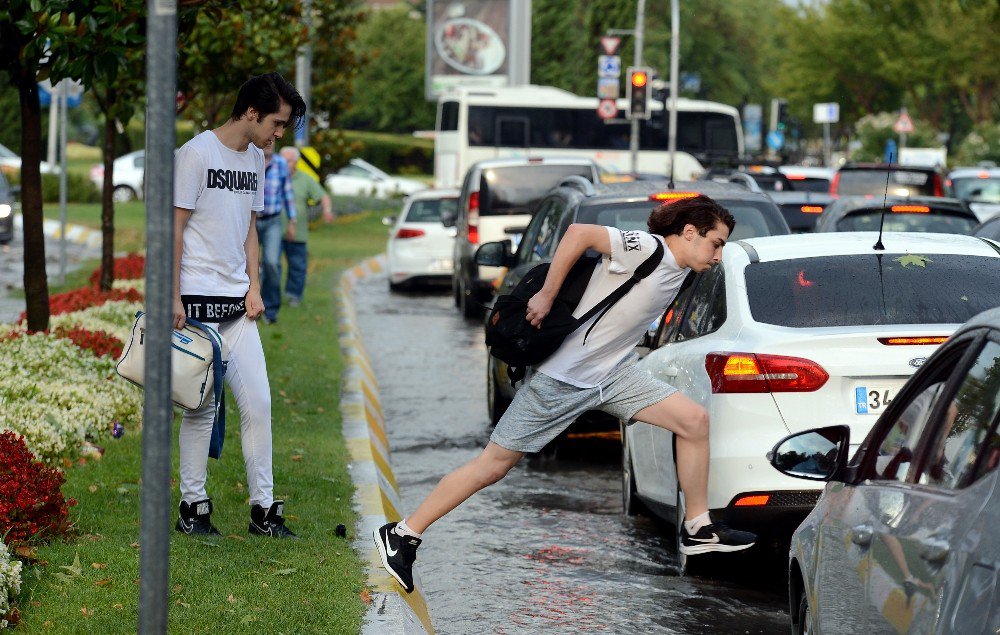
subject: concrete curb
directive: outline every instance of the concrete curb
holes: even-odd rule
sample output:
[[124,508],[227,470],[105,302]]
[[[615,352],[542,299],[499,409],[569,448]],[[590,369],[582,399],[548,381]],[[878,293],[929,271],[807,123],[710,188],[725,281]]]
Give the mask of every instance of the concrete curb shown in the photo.
[[354,547],[368,564],[368,581],[373,593],[362,631],[362,635],[430,635],[434,633],[419,577],[415,574],[415,590],[409,594],[384,570],[372,538],[373,531],[387,522],[401,520],[401,507],[397,484],[392,470],[384,419],[379,399],[378,387],[358,329],[350,295],[355,284],[366,277],[384,270],[384,256],[365,261],[342,274],[338,295],[340,308],[339,339],[345,362],[340,403],[343,432],[352,461],[349,467],[356,490],[354,504],[361,517]]
[[[66,224],[66,240],[92,249],[102,249],[102,235],[100,231],[74,224]],[[49,238],[58,240],[61,236],[61,225],[59,221],[48,219],[43,219],[43,234]],[[23,218],[21,214],[15,214],[13,222],[15,232],[23,232]]]

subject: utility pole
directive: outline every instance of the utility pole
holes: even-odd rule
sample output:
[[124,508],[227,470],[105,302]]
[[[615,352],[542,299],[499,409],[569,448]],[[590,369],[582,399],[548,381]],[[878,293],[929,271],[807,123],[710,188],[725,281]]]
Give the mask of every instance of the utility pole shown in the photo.
[[311,22],[312,0],[302,0],[302,23],[306,26],[307,36],[307,42],[299,49],[296,61],[296,88],[306,104],[306,115],[303,119],[300,126],[295,132],[295,144],[300,147],[309,145],[309,121],[311,114],[311,95],[312,33]]
[[[644,36],[644,24],[645,0],[638,0],[635,26],[634,67],[638,68],[642,66],[642,59]],[[630,138],[631,170],[633,174],[638,174],[638,163],[639,141],[640,119],[633,118],[631,121]]]
[[671,41],[670,74],[669,114],[668,133],[668,148],[670,164],[668,174],[671,185],[673,184],[676,152],[677,128],[677,107],[679,60],[679,29],[680,23],[679,0],[671,0]]

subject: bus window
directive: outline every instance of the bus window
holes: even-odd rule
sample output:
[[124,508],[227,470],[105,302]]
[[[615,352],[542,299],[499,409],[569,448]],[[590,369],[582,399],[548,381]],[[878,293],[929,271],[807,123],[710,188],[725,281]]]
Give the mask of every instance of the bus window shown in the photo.
[[444,102],[441,107],[440,116],[440,122],[438,128],[441,131],[457,131],[458,125],[459,104],[456,102]]

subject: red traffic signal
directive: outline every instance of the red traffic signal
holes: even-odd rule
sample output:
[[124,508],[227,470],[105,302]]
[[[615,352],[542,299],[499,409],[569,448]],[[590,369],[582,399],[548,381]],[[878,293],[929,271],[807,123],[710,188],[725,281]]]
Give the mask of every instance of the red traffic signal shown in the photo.
[[631,73],[631,83],[634,88],[641,88],[645,87],[648,81],[648,76],[646,72],[641,70],[636,70]]
[[644,67],[630,67],[628,70],[629,82],[627,86],[627,98],[629,105],[625,115],[629,119],[649,119],[651,115],[649,103],[649,84],[651,69]]

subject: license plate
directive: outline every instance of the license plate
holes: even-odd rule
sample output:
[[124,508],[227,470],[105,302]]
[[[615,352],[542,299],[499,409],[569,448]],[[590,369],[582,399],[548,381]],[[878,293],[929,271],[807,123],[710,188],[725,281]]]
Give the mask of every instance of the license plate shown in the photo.
[[859,415],[877,415],[884,411],[891,403],[897,391],[897,387],[872,385],[870,386],[858,386],[855,390],[855,399],[856,413]]

